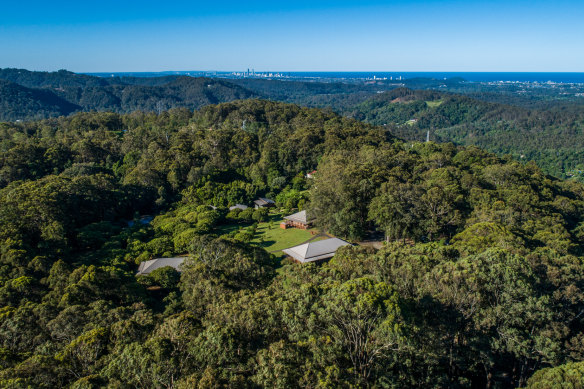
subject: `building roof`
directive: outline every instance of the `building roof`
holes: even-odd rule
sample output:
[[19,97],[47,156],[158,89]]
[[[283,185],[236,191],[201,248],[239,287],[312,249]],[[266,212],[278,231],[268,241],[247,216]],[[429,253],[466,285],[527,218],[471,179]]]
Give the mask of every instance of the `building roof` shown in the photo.
[[169,266],[181,272],[181,266],[187,257],[172,257],[170,258],[158,258],[146,261],[140,263],[138,270],[137,275],[143,275],[151,273],[154,270],[164,267]]
[[272,200],[267,198],[263,198],[261,197],[254,201],[254,203],[259,206],[263,206],[272,205],[276,203]]
[[286,249],[281,250],[286,254],[292,257],[298,261],[304,263],[331,258],[339,248],[351,244],[343,240],[335,238],[328,239],[306,243]]
[[285,216],[284,219],[289,220],[294,222],[298,222],[303,224],[307,224],[313,221],[315,219],[311,219],[309,220],[308,221],[306,209],[302,211],[298,212],[291,215]]
[[236,205],[229,207],[229,209],[230,211],[235,209],[239,209],[244,210],[248,208],[248,206],[241,204],[236,204]]

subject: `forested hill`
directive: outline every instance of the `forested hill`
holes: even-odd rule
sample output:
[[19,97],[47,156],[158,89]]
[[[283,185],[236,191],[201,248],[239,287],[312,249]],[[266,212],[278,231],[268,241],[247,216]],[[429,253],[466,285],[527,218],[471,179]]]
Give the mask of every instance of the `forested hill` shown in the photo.
[[182,107],[196,109],[209,104],[213,104],[257,96],[255,93],[237,85],[217,79],[172,76],[156,78],[101,78],[64,71],[54,72],[34,72],[18,69],[0,69],[0,80],[4,80],[0,90],[0,103],[4,109],[0,109],[0,120],[5,121],[22,120],[66,115],[74,111],[106,111],[126,113],[138,110],[159,112],[172,108]]
[[[108,111],[127,113],[137,110],[158,112],[168,109],[182,107],[192,109],[197,109],[204,105],[254,97],[286,102],[315,107],[328,107],[338,111],[352,107],[381,91],[394,89],[396,84],[379,82],[369,83],[286,81],[255,79],[238,79],[226,80],[174,75],[155,77],[98,77],[74,73],[63,70],[55,72],[37,72],[20,69],[0,69],[0,79],[37,91],[54,94],[70,103],[78,111]],[[34,95],[20,101],[14,106],[7,105],[9,109],[0,112],[0,120],[7,121],[52,117],[70,113],[66,110],[34,110],[30,108],[41,104]],[[8,101],[8,96],[0,96]]]
[[58,96],[50,90],[28,88],[8,81],[4,81],[0,79],[0,115],[5,120],[16,120],[20,118],[41,119],[46,117],[67,115],[81,108]]
[[248,78],[250,79],[234,79],[229,81],[253,91],[264,98],[277,101],[289,102],[300,105],[321,108],[330,108],[337,112],[341,112],[351,108],[380,92],[394,89],[398,86],[392,83],[376,82],[354,82],[356,83],[345,82],[290,81],[271,80]]
[[65,70],[61,70],[56,72],[49,72],[31,71],[24,69],[4,68],[0,70],[0,79],[6,80],[24,86],[31,88],[51,88],[74,87],[91,87],[106,86],[110,84],[108,79],[73,73]]
[[[472,147],[397,141],[387,130],[325,111],[260,100],[244,100],[205,107],[197,111],[176,109],[160,113],[77,113],[67,117],[0,125],[0,387],[70,388],[351,387],[556,387],[564,374],[581,382],[584,353],[584,186],[548,176],[533,164],[522,164]],[[259,196],[273,198],[284,215],[305,208],[316,217],[317,228],[355,243],[374,232],[387,236],[388,243],[380,250],[359,246],[342,248],[329,263],[294,264],[269,252],[259,230],[295,234],[300,230],[280,230],[277,215],[262,209],[228,210],[232,204],[250,204]],[[181,273],[167,267],[136,277],[137,265],[147,259],[189,254]]]
[[[584,106],[575,104],[577,92],[570,85],[554,88],[533,88],[529,85],[486,85],[455,80],[410,79],[402,82],[413,88],[438,88],[442,91],[401,88],[395,81],[381,80],[334,82],[287,81],[256,79],[235,79],[229,80],[182,76],[142,77],[109,77],[103,78],[64,71],[52,72],[35,72],[19,69],[0,69],[0,88],[0,122],[62,116],[78,111],[94,111],[128,113],[135,111],[158,112],[173,108],[182,107],[194,110],[206,105],[248,98],[261,98],[329,109],[347,116],[376,125],[386,125],[394,135],[405,140],[424,141],[428,130],[433,141],[452,142],[463,145],[475,145],[498,154],[510,154],[518,160],[533,160],[547,172],[561,178],[574,178],[584,181]],[[443,90],[460,91],[483,99],[475,99]],[[539,105],[547,107],[542,109],[528,108]],[[520,105],[500,104],[507,101]]]
[[348,111],[348,115],[372,124],[390,126],[394,134],[403,139],[422,141],[426,139],[427,131],[430,131],[430,139],[441,142],[452,142],[465,145],[475,145],[499,154],[510,154],[518,159],[533,160],[546,171],[559,177],[577,177],[581,180],[584,169],[584,107],[577,105],[561,106],[544,109],[530,109],[476,100],[469,97],[440,92],[415,90],[402,88],[380,94]]

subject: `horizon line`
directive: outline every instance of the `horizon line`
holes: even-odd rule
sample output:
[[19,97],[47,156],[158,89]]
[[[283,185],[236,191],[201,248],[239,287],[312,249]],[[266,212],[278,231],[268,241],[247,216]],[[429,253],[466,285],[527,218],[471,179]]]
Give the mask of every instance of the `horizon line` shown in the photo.
[[[584,73],[584,70],[580,71],[552,71],[548,70],[544,71],[519,71],[515,70],[511,71],[498,70],[492,71],[494,70],[254,70],[255,73],[335,73],[567,73]],[[125,71],[85,71],[71,72],[80,74],[119,73],[162,73],[185,72],[217,72],[222,73],[245,72],[246,69],[228,70],[222,70],[206,69],[204,70],[149,70],[133,71],[129,70]],[[45,72],[55,72],[59,70]],[[59,69],[63,71],[68,69]]]

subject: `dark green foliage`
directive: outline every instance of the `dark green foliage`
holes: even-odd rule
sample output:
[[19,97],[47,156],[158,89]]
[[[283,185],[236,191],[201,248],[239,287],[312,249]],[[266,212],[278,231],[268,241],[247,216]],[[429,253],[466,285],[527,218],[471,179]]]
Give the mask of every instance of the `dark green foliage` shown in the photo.
[[[79,113],[66,118],[0,125],[0,387],[78,388],[335,387],[568,387],[581,385],[580,366],[574,362],[584,360],[584,315],[584,189],[580,183],[552,178],[532,164],[522,164],[472,147],[395,141],[388,131],[327,112],[268,101],[248,100],[205,107],[195,112],[180,108],[157,114]],[[277,216],[251,206],[258,196],[270,197],[285,210],[308,208],[320,227],[342,238],[355,240],[385,232],[387,242],[379,251],[369,247],[342,247],[328,263],[293,264],[265,251],[257,243],[258,224]],[[186,255],[180,272],[171,267],[164,267],[136,277],[137,265],[152,258]],[[442,113],[454,121],[477,116],[477,112],[459,107]],[[64,72],[51,76],[53,82],[92,82]],[[248,204],[249,209],[228,211],[229,205]],[[164,86],[124,80],[141,88]],[[413,93],[396,91],[406,105]]]
[[[386,126],[396,136],[404,140],[424,141],[429,130],[431,140],[478,146],[499,154],[511,154],[514,158],[526,161],[533,160],[548,173],[563,178],[572,177],[582,181],[584,166],[581,137],[583,119],[581,101],[582,87],[576,84],[556,84],[552,87],[540,84],[535,89],[529,84],[500,84],[467,82],[461,79],[438,80],[417,78],[399,81],[385,80],[368,81],[358,80],[339,82],[324,79],[317,82],[255,79],[233,79],[229,80],[172,76],[135,78],[131,77],[112,77],[102,78],[63,71],[53,72],[32,72],[20,69],[0,69],[0,116],[0,120],[35,119],[65,115],[78,111],[111,111],[126,113],[138,110],[159,113],[165,110],[182,107],[194,110],[206,105],[253,97],[330,109],[369,123]],[[274,191],[283,188],[282,176],[273,170],[267,185]],[[253,133],[262,126],[259,120],[242,118],[240,125]],[[14,170],[29,169],[18,164],[19,155],[13,155]],[[89,152],[92,144],[79,145]],[[14,153],[31,151],[45,152],[37,150],[14,150]],[[161,198],[160,205],[168,199]],[[442,90],[437,92],[428,88]]]
[[180,278],[180,273],[175,269],[171,267],[167,266],[155,270],[150,273],[149,276],[154,284],[166,289],[172,289],[176,287]]
[[27,119],[39,119],[52,116],[56,116],[67,115],[75,111],[80,110],[81,107],[62,98],[50,90],[32,89],[0,79],[0,120],[7,121],[11,121]]
[[429,130],[431,141],[450,142],[465,145],[475,145],[499,154],[510,154],[518,160],[535,160],[545,171],[562,178],[572,177],[581,178],[584,167],[581,150],[584,146],[581,142],[584,119],[582,106],[550,107],[546,109],[531,109],[497,103],[489,103],[463,96],[431,91],[417,91],[401,88],[377,96],[360,104],[352,111],[348,111],[350,116],[373,124],[388,126],[397,137],[407,140],[424,141]]
[[5,121],[38,119],[66,115],[76,111],[95,111],[132,112],[137,110],[161,112],[173,108],[184,107],[195,110],[205,105],[258,96],[252,92],[237,85],[224,81],[205,78],[179,77],[165,77],[160,79],[102,78],[63,71],[49,73],[45,72],[34,72],[18,69],[0,69],[0,119]]

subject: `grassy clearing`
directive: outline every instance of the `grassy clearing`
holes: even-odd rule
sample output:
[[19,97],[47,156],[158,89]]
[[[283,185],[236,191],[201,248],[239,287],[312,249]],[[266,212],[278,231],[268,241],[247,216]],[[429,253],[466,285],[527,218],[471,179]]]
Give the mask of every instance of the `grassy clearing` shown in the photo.
[[259,224],[252,242],[257,244],[268,251],[273,251],[280,250],[303,243],[305,241],[312,238],[311,230],[305,230],[293,228],[285,229],[286,230],[280,228],[281,216],[275,220],[271,220],[267,222]]
[[230,224],[224,224],[217,226],[215,226],[213,232],[219,235],[225,235],[238,230],[243,227],[247,227],[251,225],[253,223],[234,223]]
[[440,100],[430,101],[426,101],[426,105],[430,108],[434,108],[437,107],[443,103],[443,101],[441,98]]
[[[314,237],[312,233],[317,231],[313,229],[309,230],[305,230],[293,228],[289,228],[285,230],[280,228],[280,224],[283,220],[283,214],[276,212],[270,213],[268,221],[264,222],[258,224],[254,237],[250,243],[255,244],[270,252],[277,251],[300,244]],[[231,224],[226,224],[215,227],[214,232],[221,236],[249,226],[253,223],[233,223]],[[274,253],[277,255],[282,253]],[[320,237],[315,240],[320,240]]]

